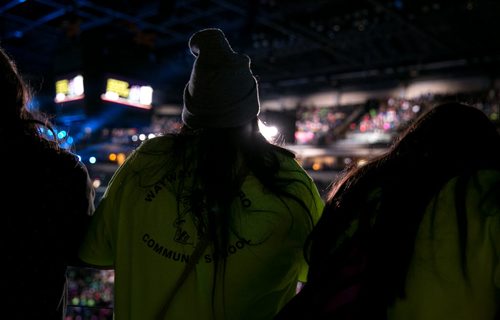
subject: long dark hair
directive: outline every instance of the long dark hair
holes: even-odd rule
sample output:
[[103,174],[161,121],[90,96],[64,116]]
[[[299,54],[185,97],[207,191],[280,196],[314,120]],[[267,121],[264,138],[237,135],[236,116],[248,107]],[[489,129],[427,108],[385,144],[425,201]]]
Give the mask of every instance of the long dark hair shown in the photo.
[[11,59],[4,49],[0,48],[0,86],[3,92],[2,99],[3,117],[0,126],[0,131],[5,131],[15,136],[21,135],[27,138],[32,138],[41,142],[48,148],[60,149],[56,140],[47,140],[40,132],[40,128],[43,127],[52,132],[54,137],[54,131],[49,119],[46,115],[40,112],[34,112],[29,110],[27,106],[31,97],[31,93],[30,89],[24,81],[13,59]]
[[[308,212],[311,220],[311,230],[313,224],[309,209],[304,201],[289,191],[288,187],[293,183],[304,183],[304,179],[291,178],[284,175],[278,175],[281,169],[281,162],[279,154],[285,157],[295,158],[292,152],[276,144],[268,142],[259,131],[257,116],[251,123],[239,127],[227,128],[207,128],[193,130],[186,126],[182,128],[180,133],[172,135],[174,140],[173,149],[173,166],[179,168],[186,168],[186,175],[191,177],[190,185],[183,185],[183,180],[181,175],[180,189],[186,189],[191,196],[189,200],[192,214],[199,234],[207,236],[214,249],[215,270],[213,291],[215,288],[215,282],[219,271],[224,275],[227,256],[224,253],[228,246],[229,236],[232,231],[238,238],[237,230],[233,229],[231,207],[235,199],[241,195],[241,185],[247,174],[251,172],[262,184],[267,191],[277,195],[286,207],[285,198],[294,200]],[[176,191],[179,198],[183,192]],[[195,170],[188,173],[189,168]],[[178,204],[183,200],[178,198]]]
[[361,305],[359,309],[370,314],[370,319],[384,319],[387,307],[398,297],[404,296],[404,287],[406,276],[413,253],[413,248],[418,228],[426,208],[434,195],[453,177],[460,177],[456,190],[456,218],[458,222],[463,274],[466,279],[465,246],[467,236],[465,204],[463,196],[468,179],[479,169],[500,169],[500,136],[493,124],[483,112],[472,106],[451,102],[436,106],[416,120],[403,132],[387,153],[378,157],[361,167],[355,166],[346,169],[345,173],[333,186],[327,198],[324,214],[308,239],[307,251],[310,264],[310,274],[313,281],[334,272],[349,252],[349,241],[344,241],[346,236],[360,240],[359,244],[367,254],[367,264],[360,296]]

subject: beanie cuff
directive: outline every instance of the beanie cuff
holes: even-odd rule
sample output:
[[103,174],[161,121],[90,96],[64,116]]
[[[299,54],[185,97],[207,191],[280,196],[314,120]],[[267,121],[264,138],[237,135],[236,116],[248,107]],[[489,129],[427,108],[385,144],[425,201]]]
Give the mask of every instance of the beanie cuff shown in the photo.
[[182,121],[191,128],[195,129],[204,127],[209,128],[224,128],[241,126],[250,122],[259,114],[260,106],[257,83],[255,82],[250,91],[240,100],[215,106],[195,103],[189,93],[188,83],[184,90],[184,106],[182,112]]

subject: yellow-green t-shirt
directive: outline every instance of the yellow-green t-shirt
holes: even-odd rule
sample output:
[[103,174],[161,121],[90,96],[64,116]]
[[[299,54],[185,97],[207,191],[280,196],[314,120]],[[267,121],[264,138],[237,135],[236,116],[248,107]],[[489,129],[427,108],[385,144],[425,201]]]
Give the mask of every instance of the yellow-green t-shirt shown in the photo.
[[[285,197],[279,198],[264,189],[261,183],[250,173],[244,181],[240,195],[233,205],[232,233],[225,254],[227,258],[224,281],[219,279],[213,292],[214,265],[213,249],[209,245],[174,298],[165,318],[178,320],[187,319],[271,319],[294,296],[297,282],[306,280],[307,265],[303,257],[303,244],[312,227],[318,220],[324,205],[317,189],[311,178],[293,158],[278,154],[282,168],[278,175],[296,180],[286,189],[305,203],[309,213],[295,201]],[[186,204],[189,194],[182,194],[179,208],[176,198],[177,171],[167,171],[165,164],[172,142],[167,136],[150,139],[138,148],[116,172],[94,215],[91,227],[80,252],[80,258],[90,264],[100,266],[113,266],[115,270],[115,319],[155,319],[184,269],[198,241],[196,229]],[[212,292],[216,297],[212,302]]]
[[462,320],[494,320],[495,313],[500,314],[500,172],[487,170],[480,172],[469,181],[465,195],[466,211],[466,270],[468,277],[467,281],[462,274],[455,200],[455,187],[458,179],[453,179],[447,184],[430,204],[419,229],[415,245],[415,250],[406,281],[406,298],[396,300],[395,305],[388,310],[388,320],[441,320],[445,319]]

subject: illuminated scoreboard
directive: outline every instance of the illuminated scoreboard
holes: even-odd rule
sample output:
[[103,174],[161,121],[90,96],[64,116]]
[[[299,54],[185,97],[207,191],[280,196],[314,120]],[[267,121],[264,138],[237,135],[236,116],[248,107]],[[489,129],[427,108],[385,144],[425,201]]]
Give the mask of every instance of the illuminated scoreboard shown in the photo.
[[56,81],[55,86],[56,91],[56,95],[54,101],[57,103],[61,103],[83,99],[85,97],[84,92],[84,81],[82,75],[79,74],[71,77],[66,77]]
[[145,109],[152,109],[152,101],[153,91],[152,86],[142,85],[113,77],[108,77],[106,80],[106,91],[101,95],[101,99],[105,101],[122,104],[125,105]]

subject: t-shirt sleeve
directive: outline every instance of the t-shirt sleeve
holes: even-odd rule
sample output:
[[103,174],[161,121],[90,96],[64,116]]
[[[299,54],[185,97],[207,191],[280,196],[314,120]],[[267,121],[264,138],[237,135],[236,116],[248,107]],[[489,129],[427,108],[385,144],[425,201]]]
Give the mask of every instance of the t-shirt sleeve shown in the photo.
[[108,226],[107,216],[109,211],[110,211],[107,199],[103,197],[94,214],[88,231],[79,252],[79,258],[86,263],[95,266],[109,267],[114,265],[114,259],[113,240],[110,236],[111,232]]
[[[314,197],[315,199],[313,208],[311,208],[311,213],[314,223],[315,226],[319,219],[321,215],[322,209],[324,206],[324,204],[321,198],[318,193],[318,198]],[[307,280],[307,276],[309,267],[304,257],[302,260],[301,267],[299,275],[299,281],[302,282],[306,282]],[[302,255],[304,255],[303,252]]]
[[[304,171],[305,177],[304,179],[307,186],[308,192],[304,192],[302,196],[304,201],[308,204],[308,209],[311,216],[311,223],[307,232],[307,236],[312,230],[313,226],[315,226],[319,220],[323,211],[324,207],[324,201],[321,197],[320,193],[315,183],[311,177]],[[304,255],[302,252],[302,260],[300,268],[299,279],[300,282],[307,282],[308,265],[304,257]]]
[[121,192],[130,171],[135,153],[132,153],[122,165],[117,170],[112,177],[106,190],[93,215],[85,238],[79,251],[79,258],[84,262],[93,266],[110,267],[114,266],[115,256],[115,246],[116,240],[118,219],[120,212],[119,208],[121,200]]

